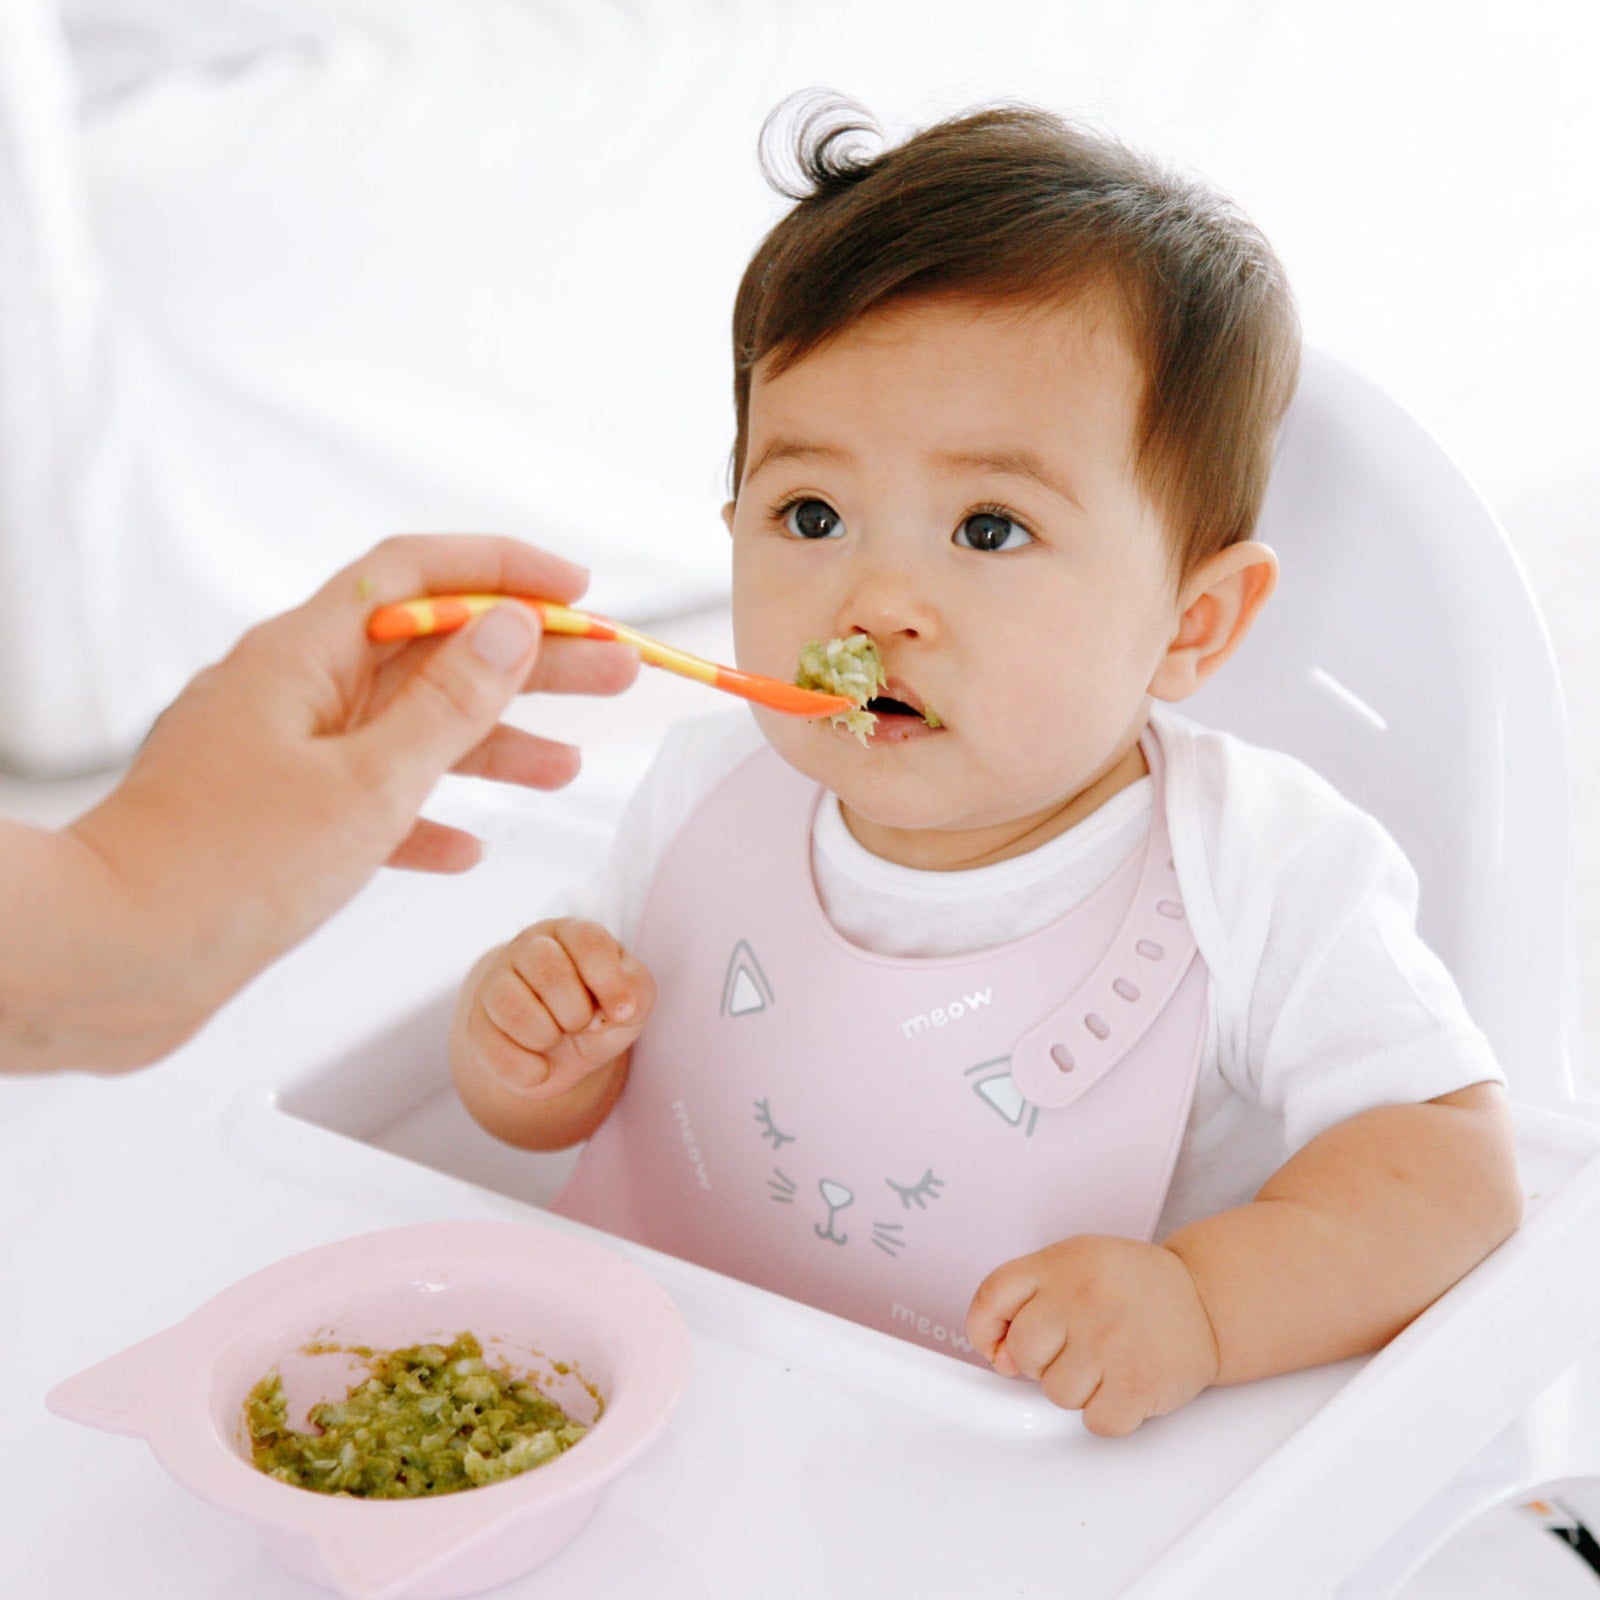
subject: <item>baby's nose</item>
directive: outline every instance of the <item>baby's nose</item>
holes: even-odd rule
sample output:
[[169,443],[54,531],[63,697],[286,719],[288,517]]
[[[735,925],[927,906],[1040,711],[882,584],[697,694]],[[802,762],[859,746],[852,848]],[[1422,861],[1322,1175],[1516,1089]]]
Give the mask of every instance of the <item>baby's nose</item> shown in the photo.
[[904,571],[880,569],[863,575],[853,587],[839,618],[841,633],[862,632],[882,641],[890,638],[919,639],[928,633],[932,620],[931,608]]

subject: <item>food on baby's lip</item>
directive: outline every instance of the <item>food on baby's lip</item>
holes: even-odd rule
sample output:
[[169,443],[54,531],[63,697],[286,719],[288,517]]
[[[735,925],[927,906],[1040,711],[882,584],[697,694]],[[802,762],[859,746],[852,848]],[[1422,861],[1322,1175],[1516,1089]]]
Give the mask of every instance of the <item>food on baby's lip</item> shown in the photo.
[[[853,709],[836,714],[830,719],[835,726],[842,726],[865,744],[879,716],[867,708],[887,682],[878,648],[869,635],[859,634],[848,637],[809,641],[802,649],[794,682],[798,687],[846,695],[856,703]],[[931,707],[918,710],[890,701],[888,707],[897,707],[910,714],[920,714],[929,727],[938,728],[943,724]]]
[[[449,1493],[506,1479],[547,1462],[581,1440],[589,1428],[573,1420],[528,1377],[488,1363],[474,1334],[461,1332],[449,1345],[427,1344],[381,1352],[353,1346],[348,1351],[370,1362],[370,1373],[342,1399],[312,1406],[309,1420],[319,1433],[290,1430],[282,1380],[276,1369],[261,1379],[246,1398],[245,1413],[255,1467],[287,1484],[335,1495],[388,1500]],[[345,1348],[326,1346],[307,1349],[312,1354]]]
[[878,719],[864,707],[886,681],[880,654],[874,641],[868,635],[858,634],[851,637],[809,641],[803,646],[794,682],[798,687],[845,695],[856,703],[852,709],[836,714],[830,719],[833,725],[843,727],[864,743]]

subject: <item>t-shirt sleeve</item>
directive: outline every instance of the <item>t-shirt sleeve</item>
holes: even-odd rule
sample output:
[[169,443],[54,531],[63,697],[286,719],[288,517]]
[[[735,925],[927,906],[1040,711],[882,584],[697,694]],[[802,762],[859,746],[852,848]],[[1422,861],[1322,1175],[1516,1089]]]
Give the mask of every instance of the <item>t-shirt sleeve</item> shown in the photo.
[[761,738],[758,727],[743,708],[679,722],[668,729],[655,758],[621,813],[608,855],[599,871],[569,889],[540,910],[540,918],[579,917],[605,926],[625,948],[633,945],[650,885],[665,852],[699,803],[737,764],[757,748]]
[[1195,931],[1212,972],[1222,1073],[1231,1086],[1280,1120],[1287,1152],[1295,1150],[1339,1122],[1378,1105],[1423,1102],[1483,1081],[1505,1081],[1487,1038],[1473,1022],[1448,969],[1417,931],[1418,879],[1408,859],[1381,825],[1292,758],[1254,749],[1219,734],[1195,739],[1191,773],[1200,825],[1190,833],[1190,850],[1203,856],[1205,887],[1196,900]]

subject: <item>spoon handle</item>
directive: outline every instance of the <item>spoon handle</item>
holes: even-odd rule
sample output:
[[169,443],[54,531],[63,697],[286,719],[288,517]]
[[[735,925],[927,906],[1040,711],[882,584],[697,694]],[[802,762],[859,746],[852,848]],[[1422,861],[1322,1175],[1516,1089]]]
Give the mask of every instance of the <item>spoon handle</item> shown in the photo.
[[368,619],[367,635],[376,642],[391,642],[455,631],[479,614],[510,598],[537,611],[547,632],[594,639],[619,641],[634,647],[646,663],[790,715],[811,718],[831,716],[851,709],[855,703],[847,696],[800,688],[792,684],[715,663],[674,647],[616,621],[545,600],[490,594],[467,594],[424,597],[378,607]]

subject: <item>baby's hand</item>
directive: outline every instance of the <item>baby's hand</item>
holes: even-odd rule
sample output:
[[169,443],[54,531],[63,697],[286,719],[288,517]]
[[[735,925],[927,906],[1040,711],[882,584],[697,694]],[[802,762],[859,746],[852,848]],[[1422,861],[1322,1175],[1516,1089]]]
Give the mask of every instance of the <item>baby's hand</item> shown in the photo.
[[464,1019],[464,1044],[488,1074],[506,1087],[532,1099],[552,1099],[567,1093],[586,1077],[621,1057],[639,1037],[654,1003],[655,987],[648,971],[599,924],[570,918],[535,923],[494,954],[478,973]]
[[1129,1434],[1146,1419],[1177,1409],[1213,1382],[1219,1366],[1216,1341],[1196,1284],[1181,1258],[1161,1246],[1114,1237],[1083,1234],[1004,1264],[983,1281],[968,1312],[967,1337],[1001,1375],[1036,1378],[1048,1398],[1063,1409],[1081,1410],[1086,1428],[1101,1436]]

